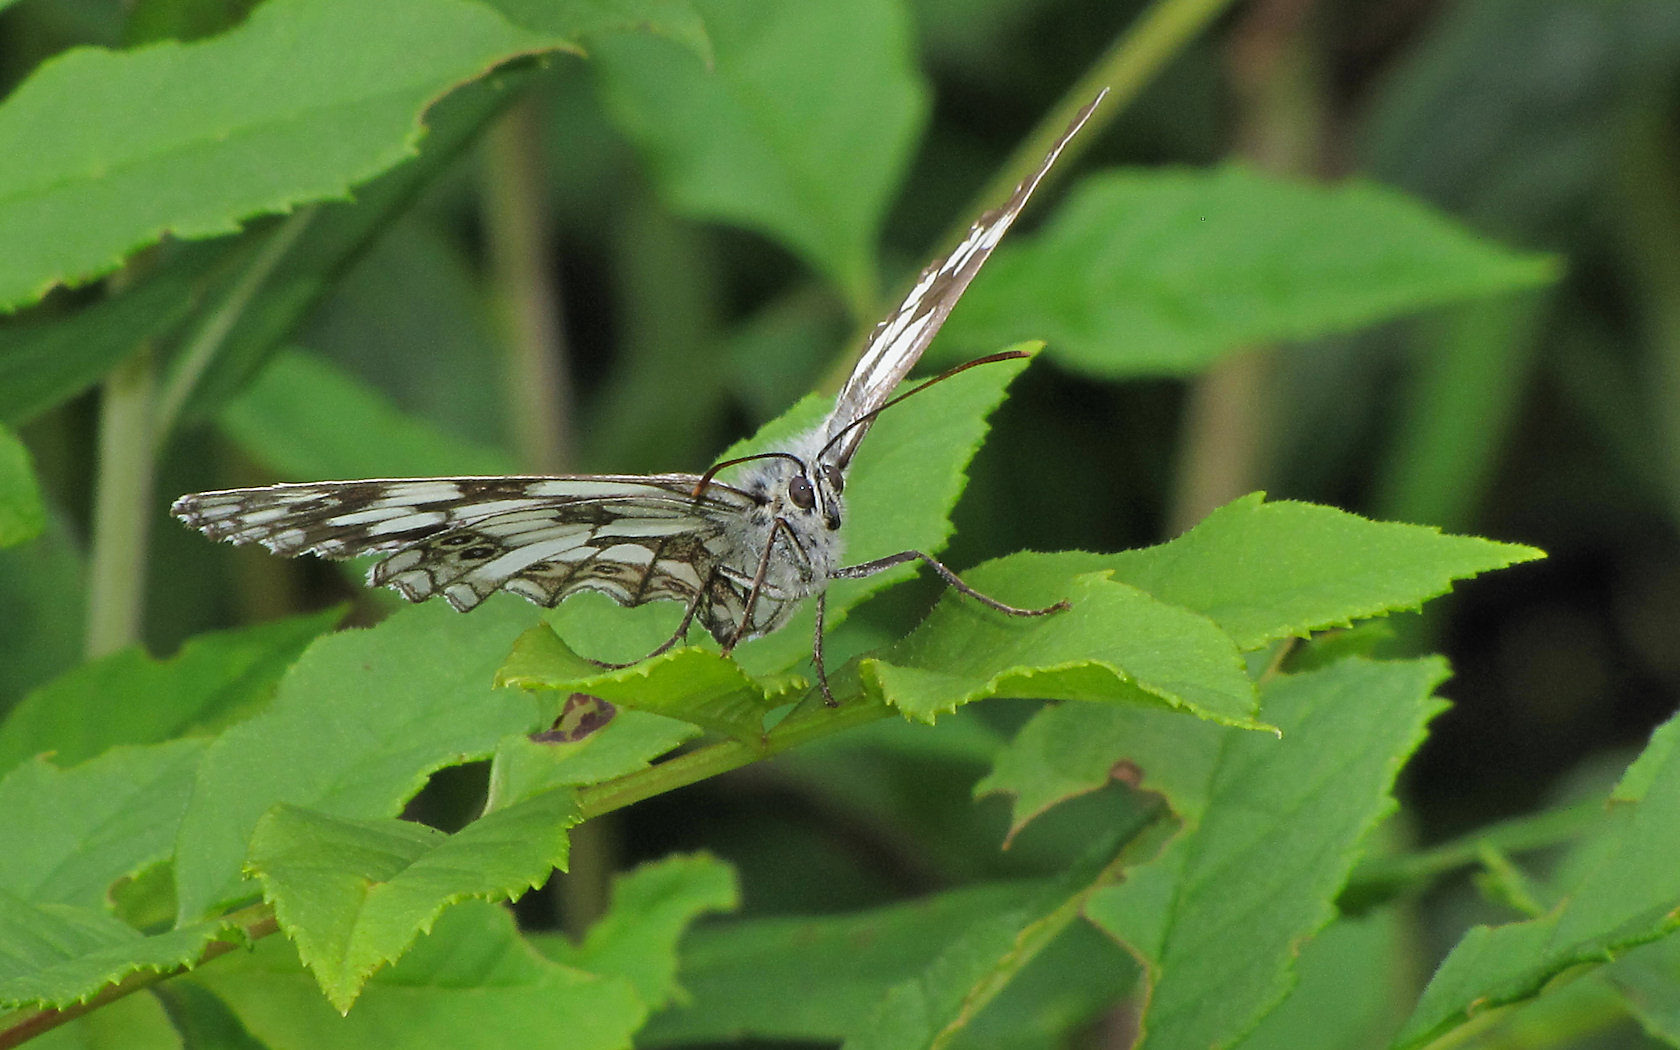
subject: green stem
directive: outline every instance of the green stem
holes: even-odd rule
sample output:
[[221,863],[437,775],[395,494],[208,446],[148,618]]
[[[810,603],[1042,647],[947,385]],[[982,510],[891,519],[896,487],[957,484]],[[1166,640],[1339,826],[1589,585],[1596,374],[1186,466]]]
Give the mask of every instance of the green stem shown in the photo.
[[149,534],[153,471],[152,438],[153,355],[150,345],[144,345],[111,372],[103,382],[100,409],[97,470],[91,536],[88,607],[85,641],[86,655],[92,659],[131,645],[140,639],[143,610],[146,551]]
[[61,1008],[21,1012],[10,1016],[0,1023],[0,1050],[15,1047],[118,999],[152,986],[178,974],[187,972],[248,943],[270,935],[279,929],[271,908],[265,905],[253,905],[225,917],[225,924],[240,928],[240,936],[229,940],[217,940],[208,944],[193,963],[168,970],[136,972],[118,983],[106,987],[86,1001]]
[[170,436],[189,397],[232,330],[268,279],[313,218],[317,208],[307,207],[293,213],[275,228],[219,303],[205,314],[197,330],[180,352],[158,399],[151,434],[154,454]]
[[608,782],[583,789],[579,795],[579,813],[585,821],[643,800],[755,762],[828,735],[875,721],[892,713],[891,707],[859,698],[835,708],[819,707],[807,713],[791,715],[768,733],[759,744],[751,745],[733,740],[715,743]]
[[568,466],[573,457],[568,431],[571,398],[548,212],[542,145],[543,118],[536,96],[527,94],[505,112],[484,138],[484,173],[481,195],[491,292],[509,354],[506,380],[516,445],[522,462],[532,470],[558,471]]
[[[1035,168],[1078,111],[1106,86],[1111,95],[1091,117],[1087,127],[1065,149],[1058,170],[1071,168],[1071,160],[1099,137],[1101,130],[1129,105],[1169,60],[1234,0],[1157,0],[1116,38],[1113,44],[1040,120],[994,177],[957,216],[955,223],[938,243],[947,250],[959,242],[977,214],[1007,198],[1019,182]],[[822,389],[839,390],[853,366],[876,319],[871,315],[823,380]],[[1056,179],[1056,169],[1046,179]]]
[[[1157,0],[1116,39],[1109,48],[1040,120],[1035,128],[964,211],[941,243],[954,246],[966,232],[973,215],[1007,198],[1019,182],[1034,170],[1077,112],[1106,86],[1111,94],[1081,134],[1068,144],[1058,165],[1062,171],[1071,168],[1072,160],[1100,136],[1100,131],[1125,109],[1176,54],[1234,0]],[[1057,177],[1054,169],[1047,177],[1047,182]]]

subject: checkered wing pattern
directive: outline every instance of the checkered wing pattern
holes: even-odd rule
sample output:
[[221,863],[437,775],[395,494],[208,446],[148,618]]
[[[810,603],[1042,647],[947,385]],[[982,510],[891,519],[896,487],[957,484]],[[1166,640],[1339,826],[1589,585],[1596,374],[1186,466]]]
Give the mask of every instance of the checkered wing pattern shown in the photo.
[[198,493],[182,497],[172,508],[178,518],[216,540],[260,544],[283,556],[312,553],[332,560],[383,553],[368,575],[370,584],[391,586],[416,603],[440,593],[457,610],[470,610],[499,588],[549,607],[580,590],[596,590],[629,607],[656,600],[694,601],[711,585],[719,557],[726,551],[728,527],[753,505],[743,492],[713,481],[696,497],[694,474],[635,476],[553,476],[366,480],[285,485]]

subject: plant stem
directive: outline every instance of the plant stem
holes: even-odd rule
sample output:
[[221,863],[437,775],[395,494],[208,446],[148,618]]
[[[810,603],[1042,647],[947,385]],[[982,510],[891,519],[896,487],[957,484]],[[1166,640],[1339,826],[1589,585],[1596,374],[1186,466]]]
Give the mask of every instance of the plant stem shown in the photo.
[[102,386],[90,558],[85,648],[89,660],[136,643],[141,635],[153,472],[152,438],[153,353],[147,342],[107,375]]
[[275,269],[311,221],[317,208],[307,207],[294,212],[273,229],[248,263],[244,271],[218,304],[207,312],[195,333],[179,354],[157,401],[151,436],[154,455],[169,438],[190,395],[232,330]]
[[106,987],[86,1001],[61,1008],[32,1011],[12,1015],[0,1023],[0,1050],[15,1047],[111,1002],[196,968],[239,947],[278,931],[277,922],[267,905],[253,905],[225,917],[225,925],[239,928],[240,934],[235,939],[211,941],[192,964],[165,971],[143,971],[132,974],[120,982]]
[[[1040,120],[1030,135],[1021,141],[1008,161],[970,203],[941,243],[954,246],[966,232],[973,216],[1007,198],[1019,182],[1033,171],[1078,111],[1106,86],[1111,93],[1081,134],[1068,144],[1059,163],[1062,170],[1072,167],[1071,161],[1099,137],[1101,129],[1136,99],[1154,76],[1197,34],[1234,0],[1158,0],[1124,30],[1097,61]],[[1054,169],[1045,180],[1057,177]]]
[[573,457],[568,427],[571,405],[571,386],[565,366],[565,344],[546,197],[542,144],[543,116],[536,97],[528,93],[506,111],[485,136],[482,204],[491,292],[509,354],[506,380],[516,445],[521,461],[532,470],[555,471],[566,469]]
[[836,708],[818,707],[807,713],[791,715],[768,733],[760,744],[752,745],[733,740],[714,743],[609,782],[583,789],[579,794],[579,814],[587,820],[648,798],[746,765],[831,734],[872,722],[893,712],[886,705],[859,697]]
[[[1261,0],[1249,6],[1231,41],[1229,69],[1241,111],[1235,151],[1263,171],[1295,175],[1311,173],[1320,166],[1324,100],[1306,23],[1314,0]],[[1271,448],[1273,425],[1275,348],[1261,347],[1222,359],[1191,385],[1183,425],[1183,440],[1167,515],[1168,535],[1180,533],[1223,504],[1259,486]]]
[[[1234,0],[1157,0],[1116,38],[1112,45],[1063,96],[1061,100],[1047,112],[983,189],[963,208],[938,244],[948,250],[959,242],[977,214],[1007,198],[1019,182],[1035,168],[1078,111],[1106,85],[1111,95],[1092,116],[1084,131],[1065,147],[1059,170],[1070,168],[1072,159],[1099,137],[1101,130],[1129,105],[1169,60]],[[871,316],[834,364],[820,388],[838,391],[857,359],[875,319]],[[1057,169],[1046,175],[1047,182],[1057,177]],[[908,279],[898,291],[908,290]]]

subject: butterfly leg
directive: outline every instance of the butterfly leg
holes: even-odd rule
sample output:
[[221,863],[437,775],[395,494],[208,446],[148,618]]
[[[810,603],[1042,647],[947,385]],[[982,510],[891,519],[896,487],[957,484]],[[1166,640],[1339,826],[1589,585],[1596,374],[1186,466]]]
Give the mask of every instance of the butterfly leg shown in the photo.
[[833,578],[865,578],[909,561],[919,560],[927,564],[950,586],[965,595],[991,608],[1012,616],[1040,616],[1067,610],[1072,606],[1065,600],[1040,609],[1025,609],[1005,604],[974,589],[965,583],[949,568],[925,552],[910,550],[871,561],[837,569],[832,574]]
[[585,657],[589,662],[606,669],[620,669],[633,666],[666,652],[684,639],[695,616],[705,592],[703,587],[689,604],[681,621],[674,633],[663,643],[639,659],[626,663],[613,663]]
[[827,707],[838,707],[838,702],[832,694],[826,673],[824,653],[824,643],[826,604],[826,591],[818,591],[815,597],[815,627],[813,643],[813,663],[820,689]]
[[740,622],[730,640],[722,646],[722,653],[727,656],[745,638],[752,620],[753,611],[764,586],[778,531],[786,531],[792,544],[792,528],[785,519],[778,517],[773,523],[744,605]]

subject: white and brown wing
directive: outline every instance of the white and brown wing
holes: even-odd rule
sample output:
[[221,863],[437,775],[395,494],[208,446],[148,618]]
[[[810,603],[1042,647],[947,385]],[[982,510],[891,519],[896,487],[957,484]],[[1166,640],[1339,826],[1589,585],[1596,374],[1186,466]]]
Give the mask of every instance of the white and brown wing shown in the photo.
[[835,444],[833,464],[845,468],[871,424],[864,418],[883,405],[913,368],[975,276],[1067,144],[1107,94],[1106,88],[1078,112],[1035,170],[1022,181],[1003,204],[982,214],[948,255],[933,261],[923,270],[903,302],[876,325],[858,361],[836,399],[836,405],[826,424],[826,436],[831,440],[847,431]]
[[469,610],[500,588],[547,607],[580,590],[597,590],[628,606],[656,600],[693,601],[708,582],[723,550],[727,525],[753,504],[744,493],[714,481],[694,497],[697,475],[671,474],[642,476],[552,476],[370,480],[283,485],[192,494],[175,501],[174,514],[214,539],[261,544],[281,555],[313,554],[334,559],[386,554],[369,572],[369,584],[393,586],[413,602],[441,594],[457,609]]

